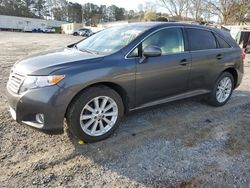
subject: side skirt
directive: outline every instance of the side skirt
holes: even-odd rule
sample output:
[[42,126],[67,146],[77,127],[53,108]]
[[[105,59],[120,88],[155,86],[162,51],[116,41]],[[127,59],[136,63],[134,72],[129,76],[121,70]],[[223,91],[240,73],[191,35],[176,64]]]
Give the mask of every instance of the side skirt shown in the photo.
[[208,90],[202,89],[204,90],[196,90],[187,92],[177,95],[169,97],[155,101],[147,103],[144,104],[135,108],[129,110],[129,111],[133,111],[149,107],[152,107],[153,106],[162,104],[175,101],[187,98],[193,97],[195,96],[207,94],[211,92],[212,91]]

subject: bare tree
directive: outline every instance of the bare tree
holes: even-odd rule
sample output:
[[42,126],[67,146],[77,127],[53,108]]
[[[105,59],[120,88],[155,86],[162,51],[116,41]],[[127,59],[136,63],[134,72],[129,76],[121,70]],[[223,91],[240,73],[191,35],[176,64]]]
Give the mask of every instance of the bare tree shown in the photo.
[[236,15],[237,21],[239,25],[242,24],[247,23],[245,22],[249,20],[250,6],[250,0],[242,0],[238,3],[238,7],[237,7],[239,11],[236,12]]
[[200,20],[203,12],[205,12],[205,10],[202,5],[202,1],[200,0],[190,0],[189,6],[190,12],[190,13],[195,20],[198,21]]
[[157,19],[157,16],[155,12],[149,10],[145,12],[144,16],[144,20],[147,21],[153,21]]
[[203,6],[202,4],[202,16],[205,22],[206,21],[211,21],[211,17],[215,15],[211,13],[213,9],[210,4],[206,3],[205,2]]
[[223,24],[234,23],[236,20],[236,16],[240,11],[241,7],[240,9],[243,0],[207,0],[206,2],[211,8],[211,14],[215,15],[219,17],[221,23]]
[[160,0],[160,1],[168,11],[171,16],[176,17],[178,18],[176,19],[182,19],[188,8],[188,0]]
[[211,17],[218,17],[220,24],[240,24],[244,23],[250,19],[250,0],[159,0],[164,7],[168,10],[170,16],[174,17],[179,20],[185,17],[191,17],[197,21],[205,20],[206,21],[210,21]]

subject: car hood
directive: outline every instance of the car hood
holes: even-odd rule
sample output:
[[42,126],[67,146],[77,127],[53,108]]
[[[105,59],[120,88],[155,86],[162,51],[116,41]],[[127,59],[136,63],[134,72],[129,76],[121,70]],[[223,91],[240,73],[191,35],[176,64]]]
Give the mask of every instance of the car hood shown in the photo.
[[89,63],[95,61],[100,61],[100,60],[103,56],[80,51],[74,48],[61,48],[63,49],[52,50],[36,54],[23,59],[15,64],[13,69],[17,72],[21,74],[30,75],[47,75],[57,70],[65,68],[66,68],[73,65],[72,64],[79,63],[83,64],[84,63]]

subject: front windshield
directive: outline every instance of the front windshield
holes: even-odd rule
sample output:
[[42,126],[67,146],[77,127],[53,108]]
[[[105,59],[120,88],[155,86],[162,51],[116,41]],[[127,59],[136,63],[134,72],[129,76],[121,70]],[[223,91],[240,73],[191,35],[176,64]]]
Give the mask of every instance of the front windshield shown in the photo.
[[125,26],[118,26],[109,28],[99,32],[82,41],[76,45],[76,48],[82,51],[86,51],[101,54],[110,54],[115,52],[121,49],[127,45],[133,40],[140,34],[149,28],[146,26],[136,26],[132,25],[128,26],[127,25]]

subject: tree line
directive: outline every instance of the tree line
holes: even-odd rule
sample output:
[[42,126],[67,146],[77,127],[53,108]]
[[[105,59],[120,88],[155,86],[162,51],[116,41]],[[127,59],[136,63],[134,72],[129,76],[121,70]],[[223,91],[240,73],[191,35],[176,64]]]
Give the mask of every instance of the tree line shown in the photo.
[[167,9],[171,16],[174,16],[180,19],[188,15],[192,17],[195,21],[203,20],[207,21],[211,19],[211,17],[217,17],[219,23],[224,24],[243,24],[250,21],[250,0],[160,0],[161,4]]
[[76,3],[69,2],[66,0],[0,0],[0,15],[8,15],[15,16],[36,18],[49,19],[53,19],[61,21],[75,22],[80,23],[84,22],[90,25],[95,25],[100,22],[116,21],[128,19],[130,13],[123,8],[118,7],[115,5],[108,6],[104,5],[99,6],[92,3],[87,3],[83,5]]
[[[221,24],[241,24],[250,21],[250,0],[168,0],[146,1],[144,5],[140,4],[137,8],[137,11],[133,10],[126,10],[115,5],[108,6],[104,5],[99,6],[92,3],[87,3],[83,5],[77,3],[73,3],[66,0],[0,0],[0,15],[8,15],[26,17],[49,19],[80,23],[84,22],[85,24],[94,26],[101,22],[117,21],[122,20],[152,21],[156,20],[161,21],[168,21],[168,19],[175,20],[187,20],[200,22],[209,21],[213,18],[216,17]],[[164,7],[168,13],[157,13],[156,9]]]

